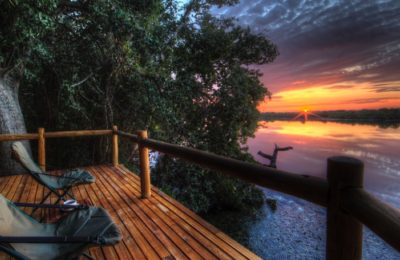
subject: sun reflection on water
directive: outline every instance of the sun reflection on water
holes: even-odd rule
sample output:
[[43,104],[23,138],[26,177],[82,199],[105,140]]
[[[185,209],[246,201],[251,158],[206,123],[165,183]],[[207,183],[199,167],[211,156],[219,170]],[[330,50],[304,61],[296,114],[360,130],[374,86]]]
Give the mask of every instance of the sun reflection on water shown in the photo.
[[398,129],[388,128],[384,129],[372,125],[348,124],[332,122],[311,121],[305,122],[307,123],[296,121],[279,121],[279,127],[272,123],[265,122],[261,124],[265,127],[260,129],[257,131],[263,133],[268,133],[273,132],[284,135],[291,135],[304,136],[318,138],[329,138],[339,140],[369,139],[372,137],[379,139],[391,139],[400,140],[400,132]]

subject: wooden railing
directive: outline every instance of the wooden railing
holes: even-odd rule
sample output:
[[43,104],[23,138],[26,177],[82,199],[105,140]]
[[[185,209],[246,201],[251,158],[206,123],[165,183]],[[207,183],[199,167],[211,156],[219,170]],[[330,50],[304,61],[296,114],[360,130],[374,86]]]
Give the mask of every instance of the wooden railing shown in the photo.
[[68,137],[70,138],[75,137],[98,136],[102,136],[113,135],[113,148],[112,152],[113,156],[112,158],[112,162],[114,166],[118,164],[118,140],[117,129],[115,126],[113,130],[90,130],[68,131],[62,131],[48,132],[46,133],[44,128],[39,128],[38,133],[18,134],[0,134],[0,142],[9,141],[32,140],[38,140],[38,163],[41,169],[45,171],[46,169],[46,161],[45,142],[46,138],[64,138]]
[[217,155],[207,152],[147,138],[147,131],[138,131],[136,135],[120,131],[114,126],[112,130],[96,130],[74,131],[50,132],[46,133],[43,128],[39,129],[37,134],[0,135],[0,141],[31,140],[38,140],[38,160],[41,167],[45,170],[45,138],[96,136],[112,136],[112,163],[115,167],[119,164],[118,149],[119,136],[139,145],[140,173],[142,198],[149,198],[151,194],[149,155],[149,148],[202,166],[257,185],[296,196],[327,208],[327,231],[326,254],[327,259],[361,259],[362,253],[362,224],[368,227],[393,247],[400,251],[400,211],[374,197],[363,189],[363,161],[348,157],[328,157],[327,180],[305,175],[300,175],[278,170]]

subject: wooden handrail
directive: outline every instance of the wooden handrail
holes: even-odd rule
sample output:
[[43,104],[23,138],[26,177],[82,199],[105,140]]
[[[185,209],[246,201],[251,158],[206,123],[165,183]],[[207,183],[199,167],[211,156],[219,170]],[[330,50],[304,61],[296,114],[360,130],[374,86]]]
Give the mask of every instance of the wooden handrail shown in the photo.
[[112,162],[114,166],[118,165],[118,141],[117,128],[116,128],[112,130],[85,130],[69,131],[65,131],[45,132],[45,128],[39,128],[38,133],[16,134],[0,134],[0,142],[5,141],[35,140],[38,140],[38,162],[40,167],[44,172],[46,169],[45,138],[58,138],[75,137],[96,136],[113,135],[112,146],[113,149],[112,154]]
[[344,211],[358,219],[362,223],[373,231],[390,245],[399,251],[400,251],[400,210],[393,207],[383,202],[367,192],[363,189],[359,188],[355,188],[351,189],[343,190],[343,196],[347,199],[342,202],[342,207]]
[[[64,131],[46,132],[44,135],[45,138],[57,138],[74,137],[93,136],[112,135],[113,131],[114,130],[80,130],[78,131]],[[39,139],[39,134],[37,133],[27,133],[25,134],[0,134],[0,142],[5,141],[31,140],[35,140]]]
[[5,141],[11,141],[28,140],[34,140],[38,139],[38,133],[31,133],[27,134],[1,134],[0,137],[0,142]]
[[269,188],[305,199],[312,202],[323,206],[327,205],[328,184],[325,180],[311,176],[299,175],[274,169],[259,165],[217,155],[207,152],[191,148],[184,147],[151,139],[139,139],[137,135],[129,134],[121,131],[117,131],[120,135],[149,148],[201,165],[207,168],[225,173],[229,175],[264,187]]
[[122,131],[119,130],[117,131],[118,135],[119,135],[123,137],[127,138],[136,143],[138,143],[139,139],[138,135],[134,134],[132,134]]
[[63,131],[47,132],[45,133],[45,137],[48,138],[55,138],[74,137],[93,136],[111,135],[113,134],[113,130],[81,130],[77,131]]

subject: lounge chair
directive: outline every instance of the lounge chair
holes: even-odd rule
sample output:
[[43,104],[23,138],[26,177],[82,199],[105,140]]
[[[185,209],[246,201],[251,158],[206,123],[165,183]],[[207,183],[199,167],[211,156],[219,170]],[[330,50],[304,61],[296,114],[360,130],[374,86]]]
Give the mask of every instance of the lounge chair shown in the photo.
[[[87,250],[91,247],[113,245],[119,242],[122,238],[120,231],[106,211],[102,208],[90,207],[74,211],[70,213],[56,223],[51,224],[45,223],[41,223],[34,219],[18,208],[17,203],[12,203],[0,194],[0,250],[13,257],[19,259],[75,259],[82,255],[92,258],[83,252]],[[60,205],[52,205],[46,204],[45,207],[63,207]],[[18,206],[30,206],[22,203]]]
[[22,165],[30,174],[36,181],[43,185],[50,190],[39,204],[43,204],[49,196],[53,193],[58,197],[57,201],[53,204],[57,204],[60,200],[64,200],[67,195],[73,199],[75,199],[73,195],[69,192],[72,187],[78,185],[94,183],[96,178],[86,171],[79,169],[70,170],[65,172],[61,175],[54,175],[48,174],[41,170],[38,166],[32,159],[24,146],[21,142],[14,142],[11,146],[12,153],[12,157]]

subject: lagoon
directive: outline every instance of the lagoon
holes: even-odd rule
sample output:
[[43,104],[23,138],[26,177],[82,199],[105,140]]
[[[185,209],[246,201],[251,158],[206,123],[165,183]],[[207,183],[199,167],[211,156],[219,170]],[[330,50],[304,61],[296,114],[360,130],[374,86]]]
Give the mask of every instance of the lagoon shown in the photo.
[[[326,159],[331,156],[340,155],[350,156],[363,160],[365,165],[364,180],[365,188],[379,198],[396,207],[400,208],[400,163],[399,159],[400,147],[400,129],[398,125],[384,126],[368,124],[355,124],[332,122],[310,121],[305,122],[295,121],[276,121],[270,122],[262,121],[254,137],[248,140],[247,145],[254,158],[261,163],[268,164],[267,160],[258,155],[257,152],[272,153],[274,144],[281,146],[293,146],[293,150],[279,153],[277,164],[279,169],[295,173],[311,175],[326,179]],[[275,199],[278,207],[274,212],[266,205],[261,209],[263,217],[251,225],[249,232],[249,247],[265,259],[323,259],[325,255],[325,241],[326,235],[325,228],[326,210],[313,204],[291,196],[266,189],[262,189],[267,197]],[[366,228],[364,228],[363,259],[400,259],[400,254]]]

